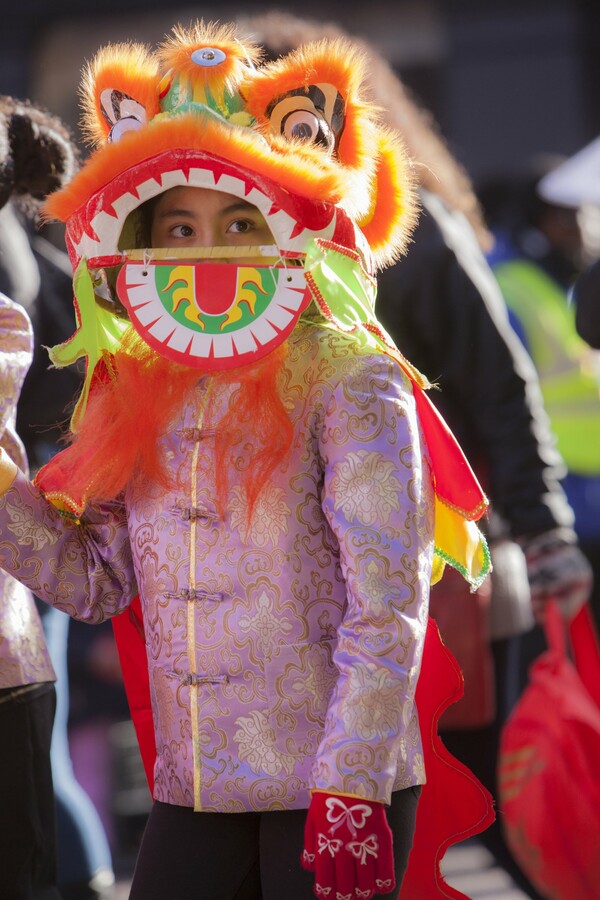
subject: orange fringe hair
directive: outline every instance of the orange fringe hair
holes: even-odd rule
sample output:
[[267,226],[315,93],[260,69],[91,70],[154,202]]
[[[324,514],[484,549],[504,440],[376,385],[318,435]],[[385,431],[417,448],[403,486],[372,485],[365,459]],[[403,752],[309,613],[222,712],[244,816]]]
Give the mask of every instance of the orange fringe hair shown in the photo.
[[[80,430],[69,436],[71,444],[48,465],[56,479],[69,486],[69,495],[81,503],[114,500],[130,483],[153,482],[168,490],[175,487],[167,475],[167,467],[160,441],[198,383],[200,372],[165,359],[145,344],[132,328],[125,333],[120,349],[106,361],[102,371],[94,381]],[[229,484],[228,473],[236,453],[243,452],[248,464],[240,474],[251,518],[259,495],[272,473],[285,464],[293,437],[293,428],[279,391],[279,376],[287,354],[285,342],[267,357],[252,365],[211,376],[213,383],[231,385],[233,389],[226,414],[216,425],[216,448],[217,504],[222,511],[226,506]]]

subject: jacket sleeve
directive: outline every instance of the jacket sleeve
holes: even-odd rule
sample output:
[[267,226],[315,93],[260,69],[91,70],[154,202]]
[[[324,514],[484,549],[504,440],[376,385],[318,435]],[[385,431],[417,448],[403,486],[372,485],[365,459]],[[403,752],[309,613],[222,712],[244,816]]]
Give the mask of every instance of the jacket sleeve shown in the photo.
[[393,788],[424,781],[418,724],[414,701],[425,635],[433,548],[433,495],[430,471],[423,445],[409,380],[387,356],[357,360],[358,368],[335,389],[327,407],[320,445],[324,475],[322,509],[339,543],[340,562],[347,589],[347,601],[333,658],[339,674],[326,718],[324,736],[316,756],[313,787],[364,796],[368,799],[389,802]]
[[106,503],[92,510],[86,520],[77,523],[63,517],[3,453],[0,463],[0,490],[4,489],[0,502],[0,566],[44,601],[77,619],[91,623],[98,623],[119,613],[130,603],[137,592],[124,508],[121,502]]
[[13,426],[18,401],[22,384],[30,364],[32,356],[33,338],[31,324],[25,311],[6,297],[0,293],[0,435],[4,434],[8,426]]

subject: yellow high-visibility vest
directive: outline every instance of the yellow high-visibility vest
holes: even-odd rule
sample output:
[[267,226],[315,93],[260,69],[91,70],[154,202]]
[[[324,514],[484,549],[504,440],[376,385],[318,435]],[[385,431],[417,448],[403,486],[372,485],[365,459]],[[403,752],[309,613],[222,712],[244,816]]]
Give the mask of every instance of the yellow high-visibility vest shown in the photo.
[[565,291],[539,267],[525,260],[516,260],[498,264],[494,271],[509,309],[518,317],[526,338],[528,349],[538,373],[545,406],[561,454],[570,472],[587,476],[600,475],[600,354],[588,346],[577,334],[574,322],[574,310],[568,303]]

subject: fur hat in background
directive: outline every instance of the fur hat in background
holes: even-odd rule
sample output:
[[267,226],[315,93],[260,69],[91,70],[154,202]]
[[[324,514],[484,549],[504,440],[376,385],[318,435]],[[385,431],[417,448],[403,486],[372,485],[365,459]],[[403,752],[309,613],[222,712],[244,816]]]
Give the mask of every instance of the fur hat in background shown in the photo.
[[68,182],[77,170],[77,150],[66,127],[60,119],[43,109],[25,101],[20,101],[8,96],[0,96],[0,209],[12,198],[29,214],[33,215],[45,197]]

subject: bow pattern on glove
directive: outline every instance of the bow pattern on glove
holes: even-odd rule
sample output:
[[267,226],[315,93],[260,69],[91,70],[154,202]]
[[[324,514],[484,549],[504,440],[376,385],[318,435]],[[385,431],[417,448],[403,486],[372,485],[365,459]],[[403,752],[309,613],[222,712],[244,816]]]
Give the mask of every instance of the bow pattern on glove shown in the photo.
[[369,900],[377,893],[389,893],[395,886],[394,868],[392,850],[392,834],[387,821],[384,804],[360,799],[352,796],[315,792],[312,797],[305,828],[305,845],[302,857],[302,866],[315,873],[314,895],[327,900]]

